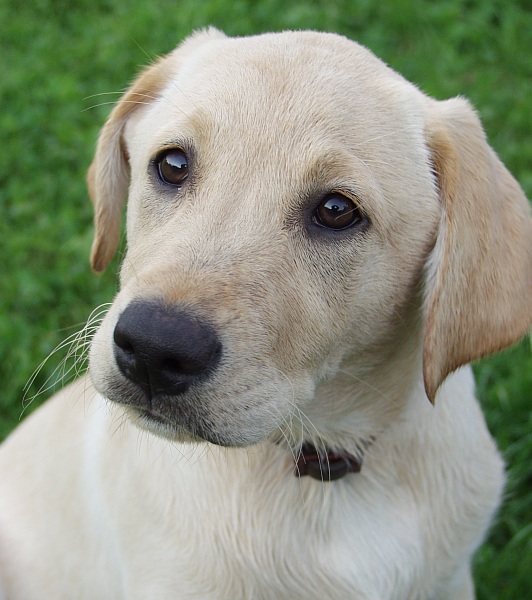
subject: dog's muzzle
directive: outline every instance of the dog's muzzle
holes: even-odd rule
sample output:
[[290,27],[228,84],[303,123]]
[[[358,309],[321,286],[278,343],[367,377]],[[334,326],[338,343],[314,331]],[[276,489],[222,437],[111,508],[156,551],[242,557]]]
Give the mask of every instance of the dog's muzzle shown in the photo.
[[130,303],[120,316],[114,330],[114,353],[116,362],[122,374],[144,392],[148,409],[153,396],[176,396],[182,394],[193,384],[204,378],[214,370],[220,358],[222,346],[212,326],[203,319],[184,309],[180,309],[152,301],[138,301]]

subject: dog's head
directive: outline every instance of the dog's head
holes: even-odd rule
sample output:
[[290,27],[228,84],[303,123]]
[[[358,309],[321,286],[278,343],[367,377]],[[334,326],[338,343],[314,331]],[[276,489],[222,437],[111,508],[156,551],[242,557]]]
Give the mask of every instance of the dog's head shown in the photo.
[[231,40],[213,29],[196,34],[140,75],[113,110],[102,131],[88,180],[95,211],[96,234],[91,257],[93,269],[104,270],[119,242],[122,207],[128,195],[127,224],[128,249],[121,269],[121,289],[92,344],[90,370],[97,389],[106,397],[127,406],[131,415],[149,429],[174,438],[200,438],[227,445],[247,445],[280,431],[290,439],[331,431],[357,408],[360,424],[401,405],[401,398],[423,379],[430,400],[451,370],[520,339],[530,327],[532,288],[531,219],[526,197],[487,144],[477,116],[464,99],[434,102],[359,45],[332,34],[286,33]]

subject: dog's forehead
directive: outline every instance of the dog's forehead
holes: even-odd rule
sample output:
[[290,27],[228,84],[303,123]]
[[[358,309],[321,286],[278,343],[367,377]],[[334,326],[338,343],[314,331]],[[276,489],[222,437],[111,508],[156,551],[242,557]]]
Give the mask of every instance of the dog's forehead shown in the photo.
[[[200,46],[183,60],[179,69],[180,81],[189,85],[199,84],[201,88],[206,84],[231,94],[238,90],[241,98],[243,86],[248,94],[288,94],[306,104],[304,100],[310,96],[339,92],[349,93],[355,87],[367,94],[379,94],[379,89],[386,81],[398,83],[407,87],[411,85],[363,46],[337,35],[311,32],[285,32],[278,34],[268,34],[243,38],[226,38],[211,40]],[[178,50],[174,58],[179,57]]]
[[382,143],[373,144],[378,137],[394,134],[401,128],[406,143],[409,135],[418,136],[422,129],[422,94],[362,46],[335,35],[290,32],[247,38],[225,38],[208,41],[181,61],[178,52],[167,67],[171,73],[158,101],[144,115],[143,120],[155,144],[170,144],[174,135],[197,138],[198,133],[210,134],[220,132],[236,139],[258,138],[272,148],[288,142],[291,147],[328,139],[343,146],[347,144],[375,145],[380,147]]
[[262,97],[270,99],[280,99],[284,96],[299,100],[305,106],[309,103],[305,100],[324,94],[328,95],[337,92],[346,92],[353,86],[355,78],[360,81],[365,78],[375,79],[375,69],[382,75],[398,79],[394,72],[388,69],[381,61],[360,45],[335,36],[305,34],[285,33],[243,38],[228,38],[210,41],[201,46],[182,63],[177,80],[180,84],[204,93],[215,89],[221,98],[226,95],[233,100],[233,94],[238,93],[238,99]]

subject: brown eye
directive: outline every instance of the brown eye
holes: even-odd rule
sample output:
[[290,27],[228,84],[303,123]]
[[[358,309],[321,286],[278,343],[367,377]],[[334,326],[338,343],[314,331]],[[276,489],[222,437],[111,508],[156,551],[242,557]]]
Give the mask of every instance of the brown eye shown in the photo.
[[157,164],[160,178],[166,183],[177,186],[182,185],[188,174],[188,160],[183,150],[179,149],[173,149],[166,152],[157,160]]
[[363,218],[357,206],[352,200],[340,193],[331,193],[324,198],[317,207],[314,213],[314,221],[319,225],[331,229],[339,230],[348,228],[363,220]]

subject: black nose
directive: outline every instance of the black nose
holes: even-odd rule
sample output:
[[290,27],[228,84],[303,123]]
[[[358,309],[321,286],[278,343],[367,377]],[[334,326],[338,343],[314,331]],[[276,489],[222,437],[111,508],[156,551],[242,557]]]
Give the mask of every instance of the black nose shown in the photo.
[[115,356],[120,371],[129,379],[138,385],[151,397],[158,394],[173,395],[183,393],[189,386],[214,368],[221,353],[221,344],[213,328],[202,319],[186,311],[153,302],[132,302],[120,316],[114,330]]

